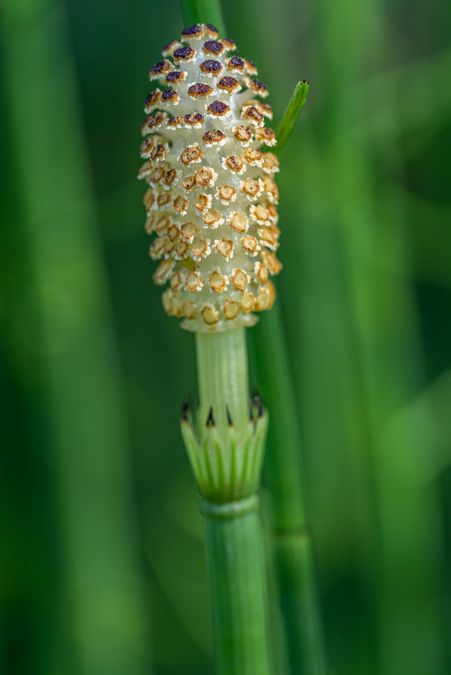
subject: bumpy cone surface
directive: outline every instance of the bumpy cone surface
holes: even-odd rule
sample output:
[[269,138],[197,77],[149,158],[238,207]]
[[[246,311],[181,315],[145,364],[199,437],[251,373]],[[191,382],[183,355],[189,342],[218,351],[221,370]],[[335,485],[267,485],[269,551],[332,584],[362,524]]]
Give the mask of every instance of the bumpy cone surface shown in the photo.
[[277,209],[278,191],[272,176],[278,169],[278,158],[268,149],[276,144],[275,132],[265,125],[265,118],[272,118],[271,107],[259,100],[267,96],[267,89],[256,77],[256,67],[249,61],[233,54],[236,48],[234,41],[220,37],[212,25],[197,24],[182,31],[181,42],[172,42],[163,51],[164,60],[150,68],[150,80],[158,80],[159,86],[146,98],[141,157],[146,160],[138,175],[149,185],[143,200],[147,212],[146,231],[155,235],[150,248],[150,256],[159,263],[154,275],[155,283],[169,286],[163,293],[163,305],[168,314],[184,319],[183,327],[196,331],[221,331],[253,324],[256,319],[252,312],[269,309],[275,300],[275,289],[269,278],[280,271],[281,265],[276,256],[279,235]]

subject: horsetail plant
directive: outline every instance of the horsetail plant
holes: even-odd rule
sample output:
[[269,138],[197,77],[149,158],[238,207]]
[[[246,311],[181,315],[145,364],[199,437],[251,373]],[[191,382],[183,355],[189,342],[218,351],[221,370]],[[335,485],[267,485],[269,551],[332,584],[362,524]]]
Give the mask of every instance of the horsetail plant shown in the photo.
[[[318,595],[312,543],[302,481],[301,448],[294,394],[286,352],[284,330],[279,308],[275,307],[250,334],[251,341],[250,346],[255,375],[262,386],[273,417],[267,440],[267,476],[272,516],[272,544],[277,582],[278,598],[282,614],[284,631],[286,636],[287,660],[284,666],[291,675],[323,675],[326,671],[326,659],[321,621],[318,604]],[[277,144],[273,152],[279,155],[287,143],[306,102],[309,90],[309,82],[299,81],[296,85],[283,117],[277,128]],[[180,0],[185,23],[215,20],[225,32],[219,0]]]
[[[283,618],[283,626],[286,636],[287,659],[282,666],[291,675],[323,675],[326,671],[326,660],[321,622],[319,613],[316,574],[313,557],[313,549],[305,503],[301,472],[300,436],[297,419],[293,386],[290,378],[282,320],[278,306],[251,332],[251,354],[253,358],[255,374],[262,384],[273,415],[267,441],[267,483],[269,488],[272,517],[272,548],[277,579],[278,598]],[[273,152],[279,154],[286,145],[307,99],[309,88],[309,82],[300,81],[296,85],[283,117],[277,129],[277,145]],[[181,0],[182,13],[186,23],[216,20],[224,33],[224,25],[219,0]]]
[[206,519],[206,534],[218,667],[220,675],[266,675],[271,672],[267,630],[265,566],[258,493],[268,415],[258,395],[249,400],[245,328],[256,323],[255,312],[272,308],[276,293],[270,278],[282,269],[275,253],[278,247],[278,192],[273,176],[279,169],[278,159],[271,151],[263,152],[261,146],[273,147],[276,142],[275,132],[264,124],[273,115],[270,106],[260,100],[268,95],[265,85],[256,78],[257,69],[249,60],[233,54],[236,48],[234,41],[221,37],[214,25],[197,23],[183,30],[180,41],[173,41],[163,51],[163,59],[150,69],[150,78],[161,85],[146,98],[141,155],[145,162],[138,175],[148,184],[144,199],[147,214],[146,231],[154,236],[149,255],[159,262],[153,278],[158,285],[169,284],[163,295],[163,306],[168,314],[182,319],[182,327],[196,333],[196,342],[200,404],[195,420],[188,402],[183,407],[181,424],[184,441],[202,499],[201,510]]

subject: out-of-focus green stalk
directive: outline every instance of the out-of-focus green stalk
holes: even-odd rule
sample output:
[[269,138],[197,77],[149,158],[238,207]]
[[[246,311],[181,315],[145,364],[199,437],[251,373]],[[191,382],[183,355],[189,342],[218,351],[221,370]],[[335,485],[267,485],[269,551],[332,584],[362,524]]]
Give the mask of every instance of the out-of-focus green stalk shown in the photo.
[[[60,671],[69,670],[86,675],[142,674],[149,672],[145,614],[133,538],[133,527],[122,403],[101,252],[95,232],[95,215],[81,128],[72,63],[66,47],[61,4],[50,0],[30,0],[26,3],[4,0],[2,4],[4,62],[9,95],[10,112],[35,283],[29,294],[30,340],[39,352],[48,383],[42,402],[48,417],[61,495],[61,532],[67,563],[69,604],[64,618],[77,654],[78,665],[61,664]],[[32,318],[34,311],[38,317],[43,332]]]
[[[2,320],[6,320],[0,342],[0,398],[1,404],[0,425],[0,529],[2,535],[0,542],[0,557],[2,561],[2,581],[0,589],[0,640],[4,649],[1,673],[17,672],[32,675],[58,675],[63,663],[70,664],[72,656],[66,633],[60,623],[64,597],[61,586],[62,572],[58,550],[59,535],[55,528],[56,521],[51,487],[53,474],[49,462],[49,453],[45,442],[46,434],[38,423],[36,382],[31,371],[29,355],[17,355],[13,341],[17,338],[13,307],[6,305],[2,311]],[[6,285],[2,285],[7,300],[22,301],[21,294],[16,288],[11,298]],[[17,262],[13,257],[8,264],[2,267],[2,282]],[[4,220],[3,226],[11,237],[10,225]],[[2,252],[13,253],[6,244]]]
[[[291,385],[287,354],[283,348],[284,336],[279,306],[277,303],[269,314],[263,315],[255,328],[251,332],[250,340],[255,360],[254,364],[259,387],[262,388],[268,408],[272,413],[267,445],[273,449],[266,459],[268,478],[271,484],[275,529],[282,535],[284,531],[293,532],[305,529],[307,525],[301,480],[300,459],[299,453],[300,442],[296,408]],[[274,343],[281,347],[274,349]]]
[[[10,303],[23,301],[21,290],[16,289],[11,295],[5,281],[14,266],[21,265],[5,243],[2,235],[11,236],[9,214],[3,213],[0,241],[5,258],[0,266],[3,307],[1,311],[0,364],[0,558],[2,562],[2,582],[0,586],[0,640],[4,649],[0,673],[18,672],[33,675],[58,675],[62,661],[71,663],[67,637],[61,627],[60,615],[64,600],[61,585],[61,561],[57,547],[58,534],[55,530],[55,514],[52,508],[52,473],[49,469],[49,453],[42,427],[37,422],[38,394],[29,355],[17,355],[17,317]],[[18,222],[14,220],[14,232],[17,233]]]
[[270,313],[262,317],[259,324],[251,332],[251,342],[257,379],[271,413],[271,422],[268,429],[266,468],[266,479],[270,490],[275,560],[280,602],[286,634],[290,668],[292,674],[320,675],[326,672],[326,666],[321,624],[319,614],[311,535],[306,515],[301,462],[301,446],[294,395],[291,379],[279,307],[277,303]]
[[[3,177],[2,224],[0,231],[0,283],[2,300],[0,314],[0,449],[0,554],[2,573],[0,588],[0,638],[2,642],[4,662],[0,666],[1,673],[18,672],[33,675],[58,675],[62,662],[72,663],[67,640],[61,625],[62,593],[61,583],[62,573],[54,504],[53,476],[50,453],[40,414],[39,376],[36,370],[36,361],[28,348],[30,344],[28,326],[20,320],[21,308],[27,306],[26,299],[30,292],[30,268],[28,262],[29,247],[20,219],[21,208],[14,173],[11,169],[11,138],[7,130],[7,120],[2,117],[0,133],[3,142],[0,160],[0,173]],[[32,353],[37,346],[33,341]]]
[[[357,117],[353,86],[370,54],[366,35],[371,34],[381,50],[389,46],[383,44],[383,9],[377,1],[344,2],[327,0],[321,3],[327,79],[331,94],[325,173],[335,215],[340,232],[349,284],[350,318],[355,340],[355,358],[360,367],[361,387],[367,422],[377,518],[376,578],[379,582],[378,632],[380,641],[379,672],[390,675],[404,671],[414,675],[440,673],[440,632],[435,598],[438,573],[437,513],[433,486],[413,482],[414,464],[427,449],[414,449],[418,442],[415,426],[406,433],[389,434],[391,419],[414,391],[419,378],[421,358],[417,342],[415,307],[410,286],[406,236],[403,223],[403,205],[390,199],[381,209],[381,195],[373,192],[369,147],[352,133],[352,120]],[[384,260],[390,260],[391,277],[384,269]],[[390,98],[392,94],[388,89],[384,94]],[[397,155],[393,148],[392,159]]]
[[182,14],[185,25],[188,26],[195,23],[211,23],[224,35],[224,24],[221,6],[219,0],[180,0]]
[[[295,674],[321,675],[326,672],[326,662],[318,603],[316,577],[313,555],[311,534],[306,514],[304,488],[302,483],[301,446],[294,392],[291,380],[287,352],[287,348],[279,304],[267,315],[262,317],[258,326],[251,332],[250,343],[252,347],[257,378],[272,415],[267,444],[267,482],[269,487],[273,519],[273,541],[280,602],[285,627],[290,673]],[[279,155],[287,143],[307,99],[309,88],[308,82],[300,81],[295,88],[277,131],[278,144],[275,152]]]

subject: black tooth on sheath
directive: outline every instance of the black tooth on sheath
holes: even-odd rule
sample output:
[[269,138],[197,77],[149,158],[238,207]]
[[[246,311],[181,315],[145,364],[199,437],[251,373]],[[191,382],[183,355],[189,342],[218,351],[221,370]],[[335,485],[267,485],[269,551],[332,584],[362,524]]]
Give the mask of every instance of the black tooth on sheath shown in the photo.
[[227,423],[229,427],[232,427],[233,425],[233,420],[231,415],[230,410],[228,405],[226,405],[226,411]]
[[264,411],[263,402],[260,394],[256,388],[253,392],[252,401],[253,405],[256,407],[257,411],[258,417],[262,417]]
[[185,398],[182,405],[181,416],[182,420],[188,422],[190,418],[191,409],[190,404],[188,398]]
[[215,422],[213,412],[213,406],[210,406],[209,412],[208,415],[206,422],[206,426],[209,427],[213,427],[215,426]]

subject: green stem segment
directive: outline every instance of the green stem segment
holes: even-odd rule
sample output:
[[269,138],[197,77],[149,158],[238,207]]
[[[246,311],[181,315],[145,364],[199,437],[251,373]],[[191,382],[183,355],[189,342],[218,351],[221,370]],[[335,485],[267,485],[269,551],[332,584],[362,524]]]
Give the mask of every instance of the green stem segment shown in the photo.
[[271,311],[261,318],[259,324],[250,332],[250,344],[255,363],[255,374],[265,399],[266,404],[271,412],[271,422],[267,440],[268,454],[266,458],[266,474],[271,493],[274,528],[276,532],[294,531],[306,528],[306,519],[300,463],[300,442],[293,388],[291,383],[289,367],[285,350],[285,340],[280,313],[280,308],[277,303]]
[[[202,511],[206,519],[206,536],[218,675],[270,675],[270,666],[266,599],[265,560],[263,538],[258,507],[259,502],[252,482],[247,492],[245,478],[231,478],[234,487],[244,488],[244,499],[223,503],[202,502]],[[208,455],[219,448],[223,462],[227,462],[227,439],[238,438],[238,454],[249,452],[250,445],[244,440],[250,428],[247,354],[244,328],[216,334],[197,334],[196,339],[200,401],[199,431],[203,441],[195,453],[204,452]],[[200,483],[202,493],[216,495],[211,486]],[[187,422],[185,438],[190,446]],[[217,493],[217,500],[221,502],[224,495]]]
[[266,619],[267,615],[263,541],[261,525],[258,510],[258,498],[255,496],[220,508],[204,502],[203,512],[206,518],[206,531],[208,563],[213,609],[216,649],[219,675],[270,675]]
[[326,669],[316,587],[315,571],[313,562],[312,541],[309,530],[299,530],[276,532],[274,541],[275,559],[279,590],[280,603],[284,618],[290,668],[290,672],[294,675],[324,675]]
[[[58,525],[51,523],[62,535],[64,588],[68,602],[61,612],[65,632],[76,654],[76,666],[68,663],[67,653],[60,654],[60,633],[50,634],[49,662],[39,665],[39,672],[74,672],[116,675],[148,673],[146,617],[134,540],[132,496],[126,431],[123,416],[121,382],[110,314],[107,284],[87,163],[86,145],[81,129],[76,81],[71,54],[67,47],[63,3],[56,0],[29,0],[25,3],[2,1],[2,53],[14,151],[21,197],[14,227],[25,234],[29,253],[25,265],[32,283],[11,284],[33,321],[32,339],[16,360],[27,367],[26,391],[35,384],[39,402],[29,413],[36,427],[45,429],[53,479],[50,489],[58,514]],[[37,433],[28,451],[33,452],[40,446]],[[50,566],[44,570],[51,578],[56,571]],[[19,332],[18,351],[26,334]],[[29,114],[30,99],[33,103],[33,115]],[[47,522],[43,536],[52,525]]]
[[228,408],[234,424],[238,429],[247,423],[249,403],[248,368],[245,328],[210,334],[196,333],[196,341],[200,405],[199,414],[201,423],[205,422],[212,408],[215,422],[219,428],[224,427],[227,423],[226,408]]
[[311,538],[306,517],[301,460],[301,446],[294,395],[285,348],[285,340],[279,308],[277,304],[250,333],[251,347],[257,380],[271,413],[271,423],[268,428],[266,477],[269,488],[273,521],[273,543],[280,604],[285,628],[290,671],[291,675],[324,675],[326,670],[322,631],[318,608],[317,590]]
[[218,0],[181,0],[181,8],[184,22],[186,26],[196,23],[211,23],[224,35],[224,24],[221,7]]

